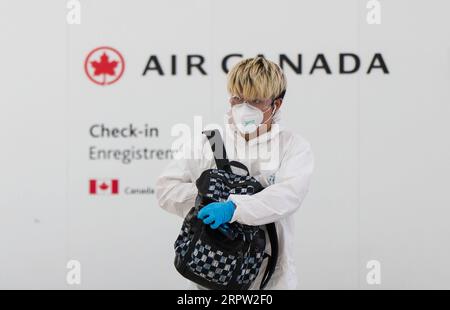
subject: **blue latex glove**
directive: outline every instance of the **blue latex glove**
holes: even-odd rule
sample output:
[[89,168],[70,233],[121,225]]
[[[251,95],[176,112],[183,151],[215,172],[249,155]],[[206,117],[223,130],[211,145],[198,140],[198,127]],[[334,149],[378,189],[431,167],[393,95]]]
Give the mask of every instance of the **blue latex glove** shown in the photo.
[[227,201],[225,202],[214,202],[207,205],[200,210],[197,216],[198,219],[202,220],[205,224],[209,225],[213,229],[217,229],[221,225],[228,222],[232,219],[235,209],[235,204],[231,201]]

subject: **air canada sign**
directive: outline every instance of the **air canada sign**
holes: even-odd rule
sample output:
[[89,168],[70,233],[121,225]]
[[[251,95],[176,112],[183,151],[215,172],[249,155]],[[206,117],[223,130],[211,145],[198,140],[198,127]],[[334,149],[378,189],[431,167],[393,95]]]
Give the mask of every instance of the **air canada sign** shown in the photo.
[[[299,75],[303,74],[312,75],[321,73],[330,74],[354,74],[360,72],[367,74],[378,73],[385,74],[389,74],[389,70],[382,53],[374,53],[368,56],[362,57],[354,53],[340,53],[330,56],[320,53],[313,55],[309,55],[297,54],[294,56],[283,54],[279,54],[277,58],[270,60],[277,62],[284,71],[290,71]],[[142,74],[144,76],[154,74],[162,76],[167,75],[208,75],[208,71],[206,65],[205,56],[198,54],[189,54],[182,57],[175,55],[169,55],[162,57],[155,55],[150,55]],[[241,59],[254,56],[245,56],[242,54],[228,54],[223,57],[220,62],[221,68],[224,73],[228,73],[231,67]],[[264,56],[262,53],[257,56]]]
[[[280,54],[270,59],[279,64],[284,71],[299,75],[343,75],[360,74],[369,75],[373,74],[386,75],[390,73],[388,65],[383,54],[377,52],[363,56],[349,52],[343,52],[329,55],[321,53],[313,54]],[[142,69],[138,69],[143,77],[154,76],[207,76],[210,70],[211,62],[206,60],[206,56],[201,54],[172,54],[162,55],[150,54],[142,63]],[[87,77],[96,84],[104,86],[113,84],[121,78],[125,70],[126,53],[120,52],[113,47],[101,46],[90,51],[85,58],[84,65]],[[228,73],[231,67],[243,58],[256,56],[236,53],[229,53],[220,58],[215,65],[219,66],[224,74]]]

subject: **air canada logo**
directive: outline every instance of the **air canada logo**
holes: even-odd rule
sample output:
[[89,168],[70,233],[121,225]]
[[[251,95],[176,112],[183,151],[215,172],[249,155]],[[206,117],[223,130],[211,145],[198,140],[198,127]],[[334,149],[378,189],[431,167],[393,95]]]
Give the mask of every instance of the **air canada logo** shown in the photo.
[[89,180],[89,193],[92,195],[117,195],[119,192],[119,180],[117,179],[93,179]]
[[99,47],[91,51],[86,57],[84,66],[86,74],[91,81],[99,85],[105,86],[110,85],[114,83],[120,79],[124,72],[125,68],[125,62],[123,57],[120,52],[115,49],[111,47],[103,46],[104,47]]

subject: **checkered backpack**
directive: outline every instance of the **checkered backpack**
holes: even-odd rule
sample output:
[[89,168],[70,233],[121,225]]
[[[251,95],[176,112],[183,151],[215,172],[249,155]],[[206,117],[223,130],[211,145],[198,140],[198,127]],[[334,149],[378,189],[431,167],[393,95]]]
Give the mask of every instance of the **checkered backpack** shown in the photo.
[[[175,252],[175,266],[179,273],[188,279],[208,289],[248,290],[259,273],[264,259],[268,258],[267,266],[259,288],[262,289],[267,285],[275,269],[278,253],[278,240],[274,222],[266,225],[271,247],[271,255],[265,254],[266,236],[261,226],[253,226],[245,225],[235,222],[221,225],[218,229],[214,230],[197,218],[197,214],[202,207],[212,202],[226,201],[230,194],[252,195],[264,189],[262,185],[254,178],[250,176],[247,167],[241,163],[234,161],[228,161],[221,136],[218,130],[202,132],[207,135],[213,151],[217,167],[217,169],[206,169],[196,181],[198,192],[195,204],[184,220],[180,233],[174,244]],[[237,175],[232,172],[231,166],[246,170],[248,175]]]

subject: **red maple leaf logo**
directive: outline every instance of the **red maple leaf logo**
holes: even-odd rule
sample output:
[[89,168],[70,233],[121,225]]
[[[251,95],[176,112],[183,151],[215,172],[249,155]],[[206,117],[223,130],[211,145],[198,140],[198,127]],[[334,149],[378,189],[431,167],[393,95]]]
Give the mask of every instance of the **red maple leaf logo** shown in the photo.
[[105,46],[100,46],[89,52],[85,59],[84,66],[85,72],[88,78],[93,82],[99,85],[105,86],[113,84],[121,78],[124,72],[125,68],[125,62],[124,58],[118,50],[111,47]]
[[109,186],[104,182],[98,187],[103,190],[109,189],[108,188]]
[[94,75],[96,76],[104,74],[103,75],[103,83],[107,82],[106,81],[106,75],[116,76],[115,69],[117,67],[118,63],[117,61],[109,61],[109,56],[104,52],[100,58],[100,62],[96,61],[91,61],[91,66],[95,68]]

